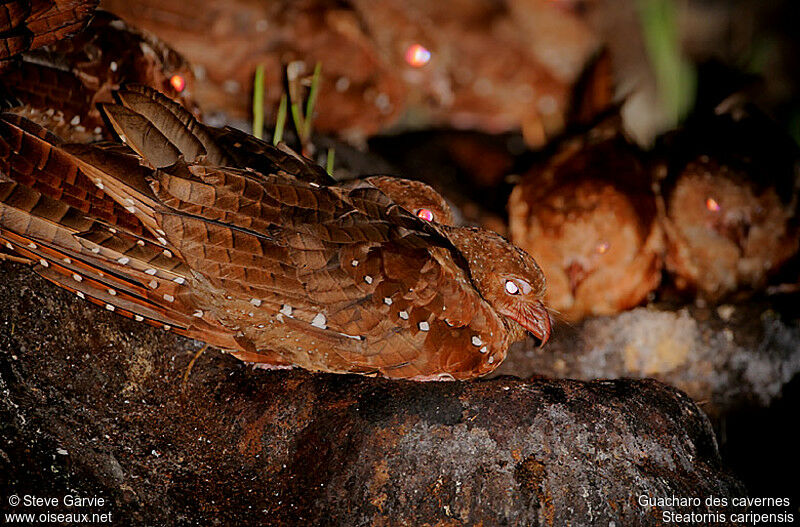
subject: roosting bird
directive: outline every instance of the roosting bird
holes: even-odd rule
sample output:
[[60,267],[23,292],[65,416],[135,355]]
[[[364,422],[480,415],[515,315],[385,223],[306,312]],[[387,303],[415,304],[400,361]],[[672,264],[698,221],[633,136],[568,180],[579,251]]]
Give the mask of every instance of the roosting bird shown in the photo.
[[685,130],[671,134],[662,140],[663,177],[660,183],[661,215],[667,237],[666,265],[678,288],[690,291],[712,301],[718,301],[735,292],[760,288],[797,252],[800,245],[800,230],[798,226],[798,150],[792,139],[754,107],[735,107],[731,111],[705,118],[699,118]]
[[4,72],[0,82],[11,97],[7,104],[12,112],[26,117],[43,126],[69,142],[89,142],[112,137],[104,122],[96,105],[101,102],[113,102],[111,92],[124,84],[136,83],[151,87],[178,101],[195,114],[199,113],[192,98],[194,78],[190,66],[183,57],[158,38],[138,30],[109,12],[98,10],[85,30],[77,35],[20,55],[17,61]]
[[0,5],[0,72],[4,71],[20,53],[54,43],[77,33],[86,25],[100,0],[4,0]]
[[541,265],[548,282],[547,303],[567,320],[575,321],[590,315],[613,314],[640,304],[660,283],[663,243],[648,171],[634,147],[606,123],[591,133],[587,139],[571,142],[549,161],[545,167],[530,172],[513,191],[509,203],[511,240],[530,253]]
[[428,222],[394,201],[369,180],[347,186],[336,185],[322,169],[290,151],[275,148],[241,132],[205,127],[182,107],[151,90],[139,86],[116,93],[119,104],[102,105],[103,112],[126,145],[109,143],[93,145],[63,144],[54,135],[19,117],[9,116],[1,120],[0,169],[10,181],[0,183],[0,234],[10,248],[35,262],[38,274],[110,310],[227,349],[242,360],[278,367],[298,366],[317,371],[368,374],[420,380],[466,379],[490,373],[505,358],[507,347],[530,331],[544,343],[550,335],[550,319],[543,304],[544,278],[534,259],[492,232]]

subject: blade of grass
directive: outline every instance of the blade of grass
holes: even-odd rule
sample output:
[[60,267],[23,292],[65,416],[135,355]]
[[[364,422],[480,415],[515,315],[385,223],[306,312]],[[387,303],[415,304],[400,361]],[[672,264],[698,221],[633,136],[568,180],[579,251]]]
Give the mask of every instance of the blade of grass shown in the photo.
[[302,144],[304,141],[301,133],[304,127],[304,121],[301,108],[299,104],[295,102],[291,102],[290,108],[294,124],[299,136]]
[[655,73],[661,97],[666,110],[676,124],[693,106],[696,84],[696,76],[693,67],[682,55],[678,30],[677,4],[672,0],[637,0],[638,12],[646,47],[651,64]]
[[263,136],[264,118],[264,68],[263,63],[257,66],[255,73],[253,97],[253,135],[260,140]]
[[333,175],[334,166],[335,150],[334,148],[329,148],[327,151],[326,167],[326,171],[329,175]]
[[306,103],[306,113],[305,111],[306,120],[301,135],[307,140],[310,138],[313,119],[313,113],[317,98],[321,73],[321,62],[317,62],[314,69],[312,77],[308,99]]
[[273,136],[273,145],[276,145],[282,141],[282,139],[286,122],[287,112],[287,97],[285,93],[281,95],[281,97],[277,114],[275,130]]

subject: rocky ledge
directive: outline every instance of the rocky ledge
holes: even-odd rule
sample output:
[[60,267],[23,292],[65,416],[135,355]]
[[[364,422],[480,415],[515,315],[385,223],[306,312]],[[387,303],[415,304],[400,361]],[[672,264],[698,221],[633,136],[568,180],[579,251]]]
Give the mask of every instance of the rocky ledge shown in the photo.
[[90,512],[110,512],[119,522],[167,525],[214,524],[441,525],[660,525],[663,510],[699,514],[726,510],[705,506],[642,506],[641,498],[744,496],[744,488],[721,465],[717,445],[707,418],[684,393],[653,380],[584,381],[502,377],[474,382],[416,383],[291,371],[255,370],[213,350],[200,355],[184,383],[184,374],[199,344],[122,318],[88,304],[46,283],[23,266],[0,262],[0,470],[4,512],[8,495],[104,497],[106,503]]

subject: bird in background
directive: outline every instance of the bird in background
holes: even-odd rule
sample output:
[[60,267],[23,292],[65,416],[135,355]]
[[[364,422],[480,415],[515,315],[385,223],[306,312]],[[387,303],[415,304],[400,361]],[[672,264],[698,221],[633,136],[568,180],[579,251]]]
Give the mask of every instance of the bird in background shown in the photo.
[[492,232],[428,221],[421,208],[445,218],[447,209],[399,203],[381,179],[339,186],[324,170],[286,148],[277,148],[236,130],[205,127],[180,105],[141,85],[115,92],[116,104],[101,104],[101,109],[122,143],[69,144],[20,116],[5,115],[0,123],[0,170],[7,181],[0,183],[0,235],[7,246],[35,263],[35,271],[55,283],[107,309],[228,350],[240,359],[276,368],[299,366],[314,371],[369,374],[419,380],[469,379],[492,372],[502,361],[510,344],[530,332],[544,343],[550,336],[550,318],[543,304],[544,276],[531,256]]
[[43,126],[68,142],[89,142],[112,138],[96,104],[103,102],[113,102],[111,91],[127,83],[143,84],[157,90],[178,101],[198,117],[199,110],[192,97],[194,90],[194,77],[191,67],[181,55],[155,36],[139,30],[107,11],[96,10],[85,30],[68,39],[64,39],[20,54],[14,62],[7,67],[0,81],[6,93],[4,106],[9,111],[25,117]]
[[571,140],[544,164],[531,169],[513,190],[508,204],[511,239],[535,258],[547,278],[546,303],[566,320],[577,321],[587,316],[616,314],[642,303],[661,281],[663,238],[657,219],[655,198],[651,189],[651,177],[641,154],[619,131],[614,118],[603,122],[582,138]]
[[716,303],[735,294],[748,294],[763,288],[799,250],[800,236],[798,225],[798,190],[800,183],[797,146],[791,138],[765,115],[754,107],[730,98],[714,111],[698,116],[682,130],[667,135],[660,140],[659,187],[660,216],[666,235],[666,268],[677,288]]
[[99,2],[98,0],[7,0],[0,4],[0,73],[10,67],[21,53],[57,42],[74,35],[83,29],[89,21]]

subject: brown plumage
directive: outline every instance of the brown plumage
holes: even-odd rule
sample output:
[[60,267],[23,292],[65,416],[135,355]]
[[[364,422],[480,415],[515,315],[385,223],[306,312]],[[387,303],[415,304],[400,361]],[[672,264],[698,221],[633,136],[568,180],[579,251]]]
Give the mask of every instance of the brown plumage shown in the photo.
[[23,54],[3,75],[1,82],[17,103],[11,111],[40,124],[69,142],[85,142],[112,138],[97,108],[97,103],[114,101],[110,93],[124,83],[136,83],[151,87],[178,101],[195,114],[199,113],[193,100],[194,78],[189,65],[179,54],[157,38],[133,28],[111,13],[98,10],[85,30],[76,36]]
[[0,5],[0,72],[4,71],[18,54],[57,42],[79,32],[87,23],[98,4],[98,0],[4,0]]
[[296,366],[327,372],[372,374],[421,380],[464,379],[489,373],[504,359],[509,343],[523,338],[527,329],[546,342],[551,324],[541,301],[545,281],[534,259],[493,233],[423,221],[368,182],[349,187],[334,185],[321,169],[295,154],[249,138],[249,144],[259,146],[262,170],[237,167],[231,159],[245,156],[241,140],[223,145],[214,138],[218,132],[199,124],[186,110],[147,89],[120,92],[120,104],[103,106],[109,121],[129,146],[60,144],[53,136],[18,118],[2,120],[0,169],[11,181],[0,184],[0,235],[14,250],[38,263],[36,269],[41,275],[111,310],[228,349],[241,359],[274,367]]
[[[323,110],[315,118],[314,129],[360,141],[393,125],[421,127],[439,125],[482,130],[493,133],[521,128],[530,145],[541,146],[574,119],[592,115],[610,103],[611,88],[594,59],[601,45],[583,21],[557,2],[541,0],[471,0],[441,3],[416,0],[348,1],[308,0],[301,2],[289,0],[202,0],[166,3],[160,0],[104,0],[102,5],[130,21],[160,35],[186,55],[193,64],[204,66],[207,77],[199,88],[198,98],[203,108],[243,118],[250,114],[250,98],[246,95],[257,65],[265,65],[266,103],[276,107],[282,91],[282,64],[293,61],[304,63],[309,74],[318,60],[323,66],[318,105]],[[577,83],[579,94],[572,94]],[[414,59],[415,48],[421,56]]]
[[797,163],[800,158],[796,143],[765,116],[752,107],[735,107],[731,112],[698,120],[684,131],[671,134],[662,141],[662,152],[666,160],[662,165],[663,177],[660,183],[661,215],[667,239],[666,265],[677,287],[712,301],[718,301],[734,293],[760,289],[797,252],[800,245],[800,230],[798,226],[798,190]]
[[541,265],[548,282],[547,304],[568,320],[578,320],[586,316],[612,314],[636,306],[660,283],[663,245],[661,230],[657,221],[655,200],[650,188],[650,177],[635,148],[606,124],[592,132],[586,140],[573,141],[552,158],[545,167],[532,170],[513,191],[509,203],[511,239],[531,254]]

